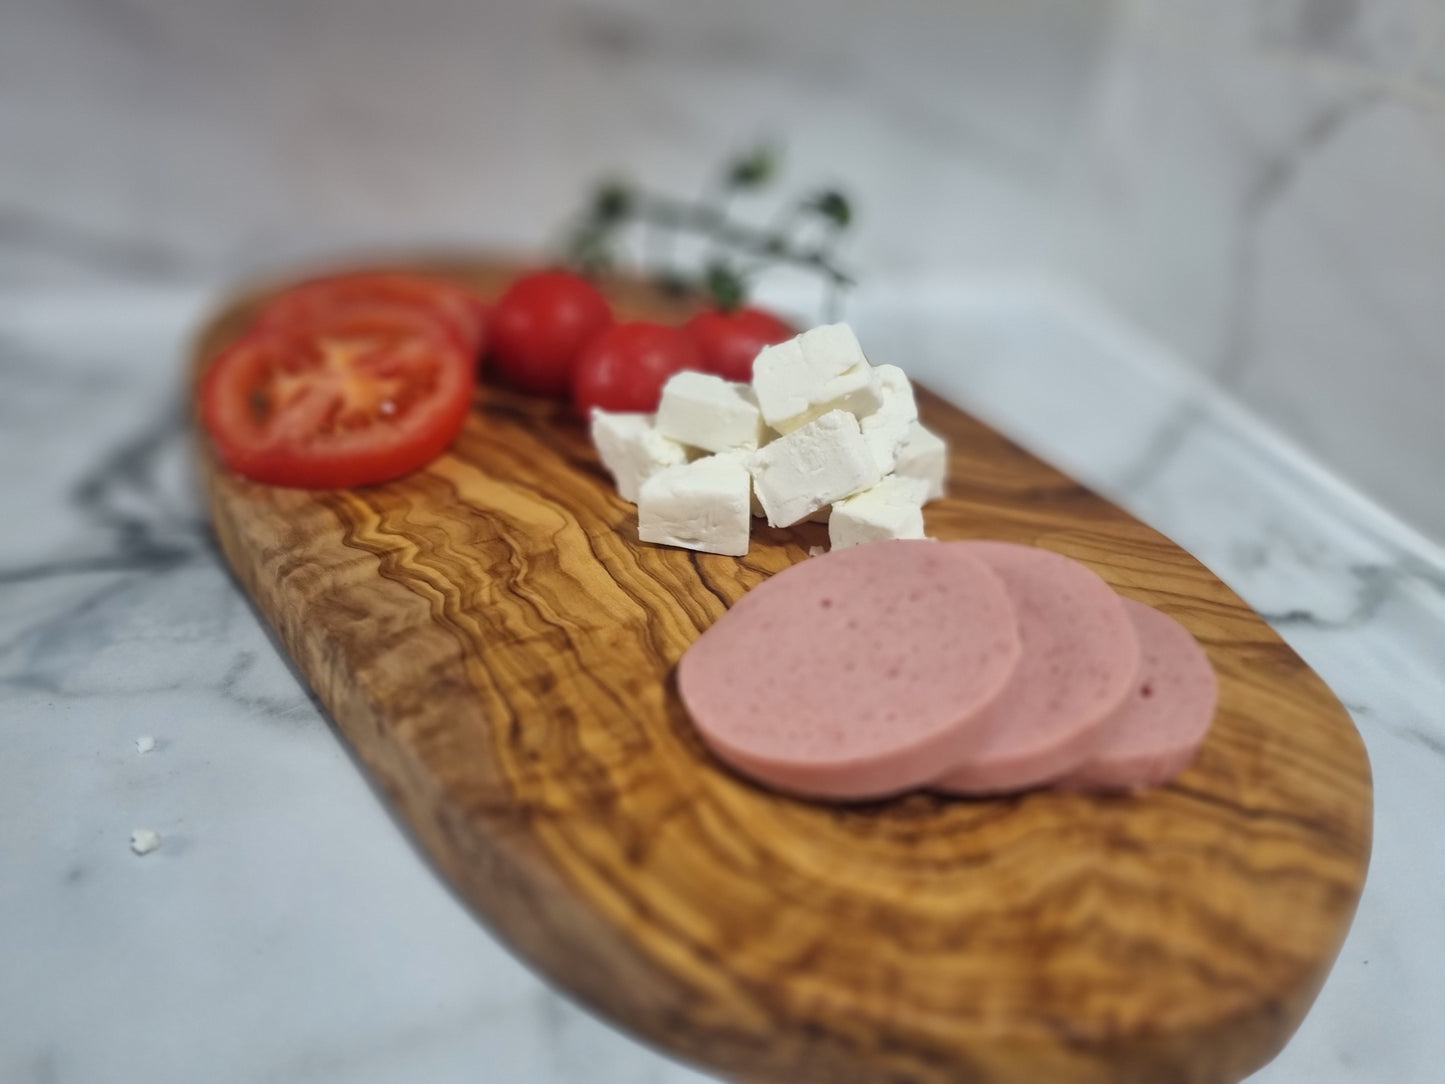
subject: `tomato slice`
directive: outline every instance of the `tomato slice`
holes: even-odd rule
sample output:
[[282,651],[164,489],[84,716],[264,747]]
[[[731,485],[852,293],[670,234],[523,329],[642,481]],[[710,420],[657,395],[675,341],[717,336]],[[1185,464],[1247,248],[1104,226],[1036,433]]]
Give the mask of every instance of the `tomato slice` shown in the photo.
[[426,314],[377,308],[334,318],[324,331],[304,333],[260,326],[218,354],[204,375],[200,391],[202,419],[224,464],[248,478],[273,485],[313,488],[341,488],[385,481],[414,471],[441,454],[455,438],[467,416],[475,379],[475,362]]
[[449,281],[421,275],[398,272],[359,272],[315,278],[292,287],[273,298],[258,317],[257,326],[282,330],[311,331],[358,312],[378,308],[408,308],[427,313],[453,336],[460,347],[475,358],[484,346],[486,321],[483,303],[472,291]]

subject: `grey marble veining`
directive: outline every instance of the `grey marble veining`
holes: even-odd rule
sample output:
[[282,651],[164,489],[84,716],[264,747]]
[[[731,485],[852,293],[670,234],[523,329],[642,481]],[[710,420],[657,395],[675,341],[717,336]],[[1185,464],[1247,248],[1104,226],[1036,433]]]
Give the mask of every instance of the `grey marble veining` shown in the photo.
[[1422,25],[1423,5],[1417,0],[1265,0],[1252,6],[1258,38],[1267,47],[1336,59],[1384,74],[1408,74],[1418,55],[1423,34],[1430,28]]
[[862,0],[676,4],[667,0],[542,0],[534,2],[298,0],[284,5],[233,4],[220,0],[8,0],[0,42],[0,130],[7,152],[0,174],[0,282],[191,281],[359,246],[481,242],[534,250],[575,206],[586,182],[623,169],[676,192],[697,192],[721,155],[765,136],[786,144],[790,177],[799,185],[845,182],[860,198],[858,258],[872,267],[1022,261],[1041,252],[1044,224],[1039,208],[1061,169],[1108,31],[1106,0],[1040,0],[964,6],[943,19],[932,0],[898,0],[885,12]]
[[1131,5],[1114,39],[1062,219],[1060,266],[1336,469],[1438,540],[1445,538],[1445,500],[1437,483],[1445,458],[1433,407],[1445,393],[1445,370],[1435,346],[1445,332],[1440,262],[1445,246],[1445,101],[1426,74],[1445,43],[1445,2],[1407,0],[1281,0],[1215,4],[1187,0],[1152,0]]
[[[0,541],[0,983],[0,1076],[6,1082],[370,1081],[667,1082],[701,1078],[635,1044],[554,994],[509,956],[446,890],[392,819],[219,562],[195,499],[176,401],[180,350],[205,298],[198,291],[100,291],[0,296],[0,481],[13,514]],[[1049,283],[922,280],[865,290],[850,314],[876,357],[905,364],[917,375],[1110,494],[1186,545],[1265,613],[1349,704],[1370,749],[1377,791],[1375,861],[1357,922],[1314,1012],[1262,1081],[1423,1079],[1445,1054],[1434,1020],[1445,1007],[1438,908],[1445,895],[1445,855],[1427,830],[1445,784],[1445,569],[1430,550],[1090,303]],[[143,825],[161,833],[161,849],[143,858],[130,853],[129,831]],[[138,755],[134,739],[155,735],[156,751]]]

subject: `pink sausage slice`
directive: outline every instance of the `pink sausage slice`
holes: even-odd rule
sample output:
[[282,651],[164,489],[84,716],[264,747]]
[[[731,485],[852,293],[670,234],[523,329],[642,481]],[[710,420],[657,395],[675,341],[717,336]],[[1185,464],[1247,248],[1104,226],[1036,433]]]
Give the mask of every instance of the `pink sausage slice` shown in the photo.
[[971,541],[945,544],[981,558],[1002,577],[1017,615],[1024,653],[1005,690],[971,731],[976,739],[952,769],[939,777],[935,789],[960,794],[1000,793],[1050,783],[1079,769],[1094,753],[1103,723],[1128,697],[1141,661],[1138,637],[1119,596],[1095,572],[1067,557],[1047,550],[1005,542]]
[[1141,603],[1125,598],[1124,604],[1142,645],[1142,665],[1130,696],[1105,724],[1102,740],[1089,763],[1065,781],[1067,785],[1105,789],[1134,789],[1168,782],[1189,764],[1211,725],[1218,699],[1218,680],[1206,654],[1191,634],[1172,617]]
[[969,743],[965,724],[999,696],[1020,658],[1021,644],[1012,607],[1000,577],[970,551],[930,540],[892,540],[838,550],[785,569],[746,594],[685,653],[678,668],[679,691],[703,739],[716,754],[739,771],[780,790],[811,797],[858,799],[881,797],[929,784],[940,765],[958,761]]

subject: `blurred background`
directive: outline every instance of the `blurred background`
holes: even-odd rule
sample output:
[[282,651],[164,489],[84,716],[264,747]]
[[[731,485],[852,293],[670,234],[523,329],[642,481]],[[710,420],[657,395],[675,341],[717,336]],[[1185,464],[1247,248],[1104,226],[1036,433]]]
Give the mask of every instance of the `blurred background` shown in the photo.
[[378,246],[481,245],[532,252],[547,241],[599,174],[623,172],[675,193],[696,192],[721,156],[766,137],[784,146],[789,183],[839,183],[861,212],[849,254],[868,288],[955,277],[1045,276],[1088,294],[1234,394],[1333,469],[1436,540],[1445,539],[1445,444],[1437,418],[1445,381],[1445,4],[1438,0],[961,0],[672,2],[661,0],[355,0],[0,0],[0,287],[37,288],[111,281],[217,283],[289,262]]

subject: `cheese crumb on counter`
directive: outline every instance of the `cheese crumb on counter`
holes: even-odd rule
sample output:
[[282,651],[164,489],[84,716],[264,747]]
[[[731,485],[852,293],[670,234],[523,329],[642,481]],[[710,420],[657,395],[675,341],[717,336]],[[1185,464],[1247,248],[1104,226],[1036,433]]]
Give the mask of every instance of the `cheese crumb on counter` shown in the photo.
[[676,546],[692,550],[736,556],[746,556],[749,547],[751,478],[739,455],[712,455],[684,465],[669,467],[650,476],[640,487],[638,502],[638,532],[642,541]]
[[152,829],[143,827],[134,829],[131,833],[130,842],[130,848],[137,856],[143,856],[156,850],[160,845],[160,835]]
[[688,456],[685,447],[657,432],[652,415],[643,413],[616,413],[594,408],[591,415],[591,437],[604,466],[613,477],[619,492],[625,500],[636,504],[642,482],[658,471],[687,462]]
[[860,416],[874,412],[882,403],[882,395],[873,380],[872,370],[851,328],[842,323],[817,327],[783,343],[762,348],[753,364],[753,387],[765,422],[780,433],[789,433],[830,412],[840,410]]
[[142,735],[135,738],[135,743],[138,754],[143,755],[152,752],[156,747],[156,739],[148,735]]
[[752,456],[749,463],[757,493],[771,526],[792,526],[825,506],[877,483],[881,475],[854,416],[844,410],[834,410],[771,442]]
[[838,549],[866,542],[894,539],[921,539],[925,537],[922,507],[926,498],[928,482],[892,474],[870,488],[834,504],[829,523],[829,537],[831,548]]
[[714,453],[735,449],[754,450],[764,442],[766,430],[756,398],[749,385],[730,382],[712,374],[686,371],[673,375],[664,386],[656,419],[656,429],[666,438]]

